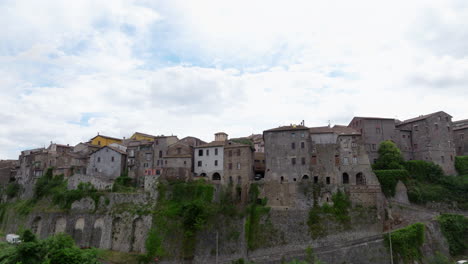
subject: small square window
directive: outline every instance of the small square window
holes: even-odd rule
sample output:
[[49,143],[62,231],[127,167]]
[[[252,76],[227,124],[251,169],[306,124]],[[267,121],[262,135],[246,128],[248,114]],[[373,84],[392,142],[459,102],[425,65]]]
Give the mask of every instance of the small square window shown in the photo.
[[292,158],[291,161],[293,166],[294,165],[296,164],[296,158]]
[[198,167],[201,167],[202,165],[202,161],[198,161],[197,164]]
[[326,177],[326,184],[330,184],[331,183],[330,178],[331,177]]

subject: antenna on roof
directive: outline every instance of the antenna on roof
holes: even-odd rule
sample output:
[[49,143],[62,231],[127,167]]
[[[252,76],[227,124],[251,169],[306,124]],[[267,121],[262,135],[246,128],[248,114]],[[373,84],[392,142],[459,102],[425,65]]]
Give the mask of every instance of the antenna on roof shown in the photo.
[[331,125],[331,121],[329,119],[328,121],[328,127],[332,126]]

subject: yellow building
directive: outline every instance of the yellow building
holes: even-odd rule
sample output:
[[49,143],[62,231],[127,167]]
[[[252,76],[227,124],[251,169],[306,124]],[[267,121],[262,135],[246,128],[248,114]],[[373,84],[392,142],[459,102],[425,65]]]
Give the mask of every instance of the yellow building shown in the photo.
[[98,146],[102,146],[100,147],[111,145],[109,144],[116,143],[121,144],[123,140],[118,138],[116,138],[100,135],[99,134],[91,139],[90,138],[90,143],[93,145]]
[[135,140],[141,140],[152,141],[150,142],[154,141],[155,138],[156,137],[151,135],[138,132],[135,132],[130,138],[130,139]]

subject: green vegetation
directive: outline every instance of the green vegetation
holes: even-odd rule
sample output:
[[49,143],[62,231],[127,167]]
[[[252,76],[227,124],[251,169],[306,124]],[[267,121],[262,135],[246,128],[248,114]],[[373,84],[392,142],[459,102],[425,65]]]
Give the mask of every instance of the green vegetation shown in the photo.
[[135,183],[132,178],[128,177],[128,169],[126,169],[114,182],[112,189],[113,192],[128,193],[136,192]]
[[32,232],[26,229],[21,237],[22,243],[15,246],[9,245],[3,245],[0,252],[0,264],[16,264],[20,263],[25,264],[59,264],[63,263],[72,264],[98,264],[97,255],[97,251],[93,249],[83,250],[78,248],[71,237],[65,234],[58,234],[50,237],[44,240],[38,240]]
[[444,255],[437,251],[434,257],[429,263],[430,264],[451,264],[453,263],[448,257]]
[[[424,224],[420,223],[416,223],[400,229],[395,231],[391,232],[391,240],[393,252],[394,259],[402,258],[400,259],[405,263],[411,263],[422,258],[422,254],[420,248],[424,242],[424,236],[425,228]],[[390,242],[389,233],[384,236],[387,248],[390,246]]]
[[[398,156],[399,151],[393,142],[388,141],[384,141],[379,148],[379,159],[373,167],[380,182],[383,193],[388,197],[395,196],[395,187],[399,179],[403,181],[407,187],[409,200],[414,203],[425,204],[428,202],[438,202],[449,203],[455,205],[461,209],[468,209],[468,175],[458,176],[446,176],[440,166],[431,162],[417,160],[402,162]],[[458,167],[459,171],[463,171],[466,165],[465,160],[463,157],[458,160]]]
[[325,220],[333,220],[337,222],[342,225],[343,229],[349,228],[350,221],[349,210],[351,207],[351,203],[349,199],[344,192],[339,191],[332,196],[333,206],[329,206],[327,203],[320,207],[317,203],[310,209],[308,218],[307,223],[311,237],[315,239],[326,235],[326,228],[324,225]]
[[374,170],[385,170],[404,169],[404,160],[400,150],[395,144],[395,143],[389,140],[381,142],[378,150],[379,156],[373,167]]
[[402,169],[399,169],[395,170],[373,170],[376,175],[381,185],[382,192],[384,193],[386,197],[391,197],[395,196],[395,189],[398,182],[400,179],[402,182],[406,182],[409,177],[409,174],[407,170]]
[[468,218],[461,215],[447,214],[441,214],[437,219],[441,227],[443,233],[449,244],[450,254],[453,256],[463,254],[466,249],[468,249]]
[[156,256],[163,257],[165,256],[170,257],[177,253],[169,246],[174,245],[182,244],[182,249],[181,256],[185,258],[193,258],[193,254],[196,246],[196,233],[207,226],[209,218],[215,214],[216,210],[216,206],[213,200],[214,189],[212,185],[208,184],[203,181],[187,182],[174,181],[167,184],[160,183],[158,187],[159,193],[158,202],[153,214],[153,227],[150,231],[146,243],[147,253],[142,260],[148,262]]
[[252,147],[254,146],[253,141],[247,138],[241,138],[237,139],[231,139],[230,141],[237,143],[248,145],[252,146]]
[[261,217],[269,213],[270,209],[269,207],[266,207],[266,198],[262,199],[258,198],[259,193],[258,184],[251,184],[249,192],[249,204],[247,207],[247,217],[245,225],[245,234],[247,242],[248,249],[251,250],[258,248],[265,243],[265,235],[262,231],[264,226],[262,226],[261,221]]
[[21,188],[20,184],[13,182],[14,183],[9,183],[6,188],[5,193],[7,194],[8,198],[13,198],[17,196]]
[[456,157],[455,158],[455,167],[457,171],[460,175],[468,175],[468,156],[458,156]]
[[139,264],[139,254],[135,254],[123,252],[114,251],[108,250],[98,249],[97,251],[97,255],[98,259],[102,259],[103,260],[107,263],[118,264]]

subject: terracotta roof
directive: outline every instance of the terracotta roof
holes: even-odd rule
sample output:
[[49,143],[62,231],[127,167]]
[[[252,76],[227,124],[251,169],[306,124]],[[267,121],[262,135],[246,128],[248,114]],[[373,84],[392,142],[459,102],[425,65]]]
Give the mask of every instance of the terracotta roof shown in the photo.
[[122,141],[123,139],[111,137],[102,135],[96,135],[96,136],[90,139],[90,141],[99,136],[104,138],[117,140]]
[[203,148],[210,147],[223,146],[225,145],[225,141],[212,141],[212,142],[205,144],[194,147],[197,148]]
[[387,120],[394,120],[394,118],[390,118],[376,117],[367,117],[357,116],[352,118],[354,119],[352,120],[357,119],[371,119],[382,120],[380,119]]
[[304,130],[309,129],[305,126],[299,125],[291,125],[289,126],[282,126],[280,127],[267,130],[263,131],[266,132],[270,132],[283,131],[300,130]]
[[463,130],[464,129],[468,129],[468,124],[465,125],[456,127],[453,128],[453,131]]
[[156,136],[152,135],[139,132],[135,132],[132,136],[132,137],[136,134],[138,134],[146,137],[150,137],[154,138]]
[[414,122],[426,119],[437,114],[443,113],[449,115],[451,117],[450,115],[442,111],[437,111],[439,112],[430,113],[432,114],[422,115],[421,116],[414,118],[405,120],[398,124],[396,125],[398,126]]
[[193,155],[185,154],[177,154],[173,155],[169,155],[163,157],[165,158],[191,158],[192,156]]
[[352,128],[346,126],[336,125],[334,127],[330,127],[326,126],[322,127],[313,127],[309,129],[309,130],[311,134],[315,134],[334,133],[340,135],[360,135],[360,132]]

